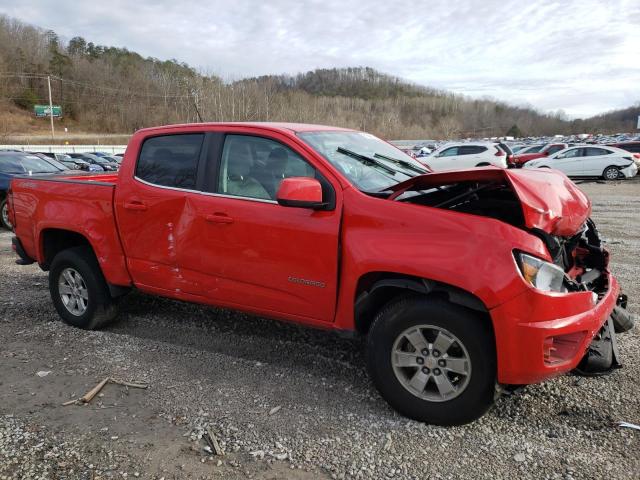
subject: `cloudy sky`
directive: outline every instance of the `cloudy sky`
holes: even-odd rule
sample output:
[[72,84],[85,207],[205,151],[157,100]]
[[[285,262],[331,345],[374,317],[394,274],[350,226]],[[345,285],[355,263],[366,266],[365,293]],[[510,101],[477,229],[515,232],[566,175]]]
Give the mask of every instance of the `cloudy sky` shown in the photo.
[[369,66],[417,83],[444,89],[474,97],[490,97],[547,111],[564,110],[569,117],[582,117],[640,103],[640,0],[468,0],[421,1],[377,0],[180,0],[94,1],[62,0],[0,0],[0,12],[56,32],[67,39],[79,35],[95,43],[124,47],[159,59],[175,58],[205,71],[231,79],[269,73],[298,73],[316,68],[354,66]]

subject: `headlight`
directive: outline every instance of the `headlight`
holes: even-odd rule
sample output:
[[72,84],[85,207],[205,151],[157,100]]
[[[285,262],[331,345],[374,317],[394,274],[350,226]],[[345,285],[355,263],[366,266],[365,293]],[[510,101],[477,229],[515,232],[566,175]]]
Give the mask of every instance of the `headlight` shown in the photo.
[[567,290],[564,284],[565,273],[563,269],[553,264],[524,253],[516,253],[517,262],[522,276],[530,285],[539,290],[550,292],[566,292]]

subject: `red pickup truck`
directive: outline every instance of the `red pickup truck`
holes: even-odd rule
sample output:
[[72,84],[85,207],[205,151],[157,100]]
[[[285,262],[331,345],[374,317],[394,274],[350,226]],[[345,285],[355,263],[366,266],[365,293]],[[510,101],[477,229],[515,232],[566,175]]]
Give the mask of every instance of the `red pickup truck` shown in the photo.
[[574,369],[621,300],[618,283],[607,268],[608,258],[590,218],[590,200],[561,172],[491,168],[433,173],[391,145],[367,133],[325,126],[277,123],[211,123],[140,129],[131,139],[118,174],[16,177],[9,188],[9,212],[15,231],[13,246],[23,264],[36,262],[49,273],[50,292],[57,311],[66,323],[83,328],[99,328],[115,317],[121,296],[133,288],[150,294],[240,310],[320,328],[367,335],[367,362],[374,384],[393,407],[408,417],[437,424],[461,424],[480,417],[492,404],[497,386],[535,383]]

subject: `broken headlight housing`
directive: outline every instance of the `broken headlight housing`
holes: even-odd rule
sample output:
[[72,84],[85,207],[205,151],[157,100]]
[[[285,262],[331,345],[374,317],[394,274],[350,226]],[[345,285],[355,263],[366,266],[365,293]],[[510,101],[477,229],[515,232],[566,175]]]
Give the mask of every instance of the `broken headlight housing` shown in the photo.
[[521,274],[525,281],[535,288],[542,291],[563,293],[567,292],[565,281],[565,273],[563,269],[554,264],[524,253],[516,252],[515,255]]

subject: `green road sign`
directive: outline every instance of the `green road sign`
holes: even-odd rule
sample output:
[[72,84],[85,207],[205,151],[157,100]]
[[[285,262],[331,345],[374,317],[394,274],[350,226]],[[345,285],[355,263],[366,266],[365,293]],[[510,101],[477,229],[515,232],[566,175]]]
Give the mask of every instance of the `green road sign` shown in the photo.
[[[34,105],[34,112],[36,117],[49,117],[51,114],[49,105]],[[62,117],[62,107],[57,105],[53,105],[52,110],[52,117]]]

